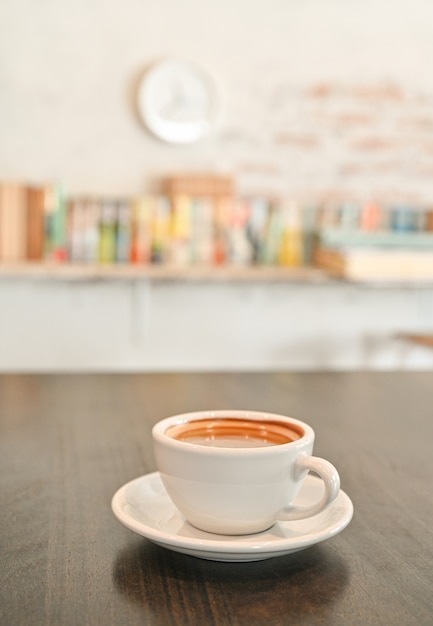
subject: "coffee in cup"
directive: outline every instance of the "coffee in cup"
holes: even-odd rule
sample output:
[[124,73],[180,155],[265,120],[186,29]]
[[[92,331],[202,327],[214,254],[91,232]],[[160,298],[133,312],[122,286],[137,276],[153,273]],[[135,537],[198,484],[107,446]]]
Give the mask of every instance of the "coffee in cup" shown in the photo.
[[298,439],[303,436],[304,432],[301,428],[293,424],[289,425],[283,422],[275,420],[260,421],[227,416],[219,418],[215,417],[191,420],[184,423],[169,426],[166,431],[166,435],[180,441],[212,447],[246,448],[265,447],[289,443]]

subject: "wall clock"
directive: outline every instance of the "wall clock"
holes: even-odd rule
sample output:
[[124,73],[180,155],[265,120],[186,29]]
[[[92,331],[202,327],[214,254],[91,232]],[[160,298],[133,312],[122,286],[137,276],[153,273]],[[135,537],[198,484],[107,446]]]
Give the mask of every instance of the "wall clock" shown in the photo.
[[177,59],[166,59],[155,64],[146,72],[139,86],[138,93],[138,108],[141,118],[148,129],[159,138],[168,142],[176,144],[186,144],[195,142],[210,133],[218,123],[221,113],[221,95],[219,85],[208,69],[195,62]]

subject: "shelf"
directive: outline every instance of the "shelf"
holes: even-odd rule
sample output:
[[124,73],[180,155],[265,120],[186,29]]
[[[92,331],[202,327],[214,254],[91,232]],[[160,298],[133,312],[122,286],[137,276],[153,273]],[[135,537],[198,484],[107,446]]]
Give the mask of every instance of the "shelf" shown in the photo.
[[327,273],[322,270],[310,267],[293,268],[270,266],[174,266],[164,265],[100,264],[88,265],[67,263],[63,264],[55,263],[2,263],[0,267],[0,277],[35,279],[82,280],[135,280],[139,279],[155,281],[247,281],[269,281],[323,283],[332,280]]
[[303,283],[317,285],[343,284],[375,289],[404,288],[404,289],[433,288],[433,280],[399,279],[386,280],[380,279],[350,279],[326,270],[313,267],[304,267],[294,268],[274,266],[198,266],[148,265],[118,264],[81,264],[46,262],[27,262],[25,263],[0,263],[0,279],[15,279],[77,281],[89,281],[138,280],[166,282],[172,281],[181,282],[258,282]]

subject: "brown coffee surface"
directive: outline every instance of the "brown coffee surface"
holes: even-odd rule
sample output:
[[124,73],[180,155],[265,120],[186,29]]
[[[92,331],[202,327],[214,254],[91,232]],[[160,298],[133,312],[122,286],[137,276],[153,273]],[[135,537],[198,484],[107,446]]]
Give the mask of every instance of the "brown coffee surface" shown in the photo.
[[167,435],[180,441],[213,447],[229,447],[233,448],[240,447],[263,447],[290,443],[302,437],[304,433],[301,427],[295,424],[287,424],[283,422],[252,420],[237,418],[209,418],[211,419],[192,420],[188,422],[171,426],[166,431]]

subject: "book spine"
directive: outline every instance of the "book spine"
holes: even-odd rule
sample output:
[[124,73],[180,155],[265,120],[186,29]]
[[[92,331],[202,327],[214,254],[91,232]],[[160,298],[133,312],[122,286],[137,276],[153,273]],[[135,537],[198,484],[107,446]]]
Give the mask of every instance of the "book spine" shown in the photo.
[[54,205],[52,229],[52,256],[55,261],[59,262],[63,262],[67,260],[68,244],[67,240],[68,240],[67,228],[68,222],[68,205],[65,193],[60,184],[56,184],[53,189]]
[[134,264],[138,262],[138,234],[139,212],[139,199],[133,199],[131,206],[131,234],[130,257],[130,262]]
[[317,217],[317,212],[316,208],[313,204],[307,203],[303,208],[302,214],[303,226],[302,225],[303,241],[302,245],[303,251],[303,264],[307,266],[313,265],[314,261],[314,251],[316,243]]
[[[339,221],[336,219],[320,224],[320,228],[339,228],[348,233],[353,232],[357,232],[360,228],[362,211],[359,204],[352,200],[344,202],[340,207],[339,214]],[[334,206],[334,211],[336,210]]]
[[0,226],[0,238],[1,260],[11,262],[18,262],[26,260],[27,250],[27,196],[26,187],[19,183],[2,183],[2,188],[0,194],[1,210],[0,217],[1,221]]
[[185,194],[178,194],[173,197],[170,225],[170,236],[168,254],[168,261],[176,265],[187,265],[191,263],[191,241],[192,219],[192,201],[190,196]]
[[117,209],[116,258],[117,263],[125,263],[129,262],[131,254],[132,217],[132,211],[130,202],[126,198],[118,202]]
[[76,198],[69,200],[68,206],[69,224],[68,232],[69,248],[69,258],[72,262],[79,263],[84,262],[85,258],[85,224],[86,201],[81,198]]
[[400,232],[412,232],[417,230],[416,223],[416,212],[412,208],[408,207],[394,207],[392,209],[391,226],[393,231]]
[[101,215],[99,233],[99,259],[100,263],[114,263],[116,259],[116,206],[113,200],[105,199],[101,203]]
[[99,261],[100,241],[101,213],[102,208],[100,199],[92,197],[86,200],[83,207],[84,213],[84,261],[89,264],[94,264]]
[[152,225],[152,254],[151,259],[153,263],[164,263],[167,259],[169,243],[170,233],[171,207],[171,200],[166,196],[156,196],[154,217]]
[[382,207],[378,204],[374,202],[366,202],[362,207],[360,213],[360,227],[361,231],[370,232],[374,232],[380,229],[381,225],[382,215]]
[[263,249],[262,263],[269,265],[273,265],[278,264],[282,238],[282,212],[280,204],[278,201],[272,201],[270,205],[269,217],[267,227],[265,243]]
[[39,187],[27,187],[27,234],[26,259],[33,261],[42,261],[44,254],[44,189]]
[[230,243],[229,238],[229,231],[232,211],[233,211],[233,196],[219,196],[215,198],[214,205],[214,249],[213,253],[214,263],[217,265],[225,265],[229,260],[229,247]]
[[293,201],[286,204],[282,210],[282,225],[281,240],[278,255],[278,259],[279,265],[290,267],[297,267],[301,265],[303,258],[303,246],[302,219],[300,206]]
[[250,198],[248,201],[250,206],[249,219],[246,227],[246,231],[251,247],[251,261],[254,265],[260,263],[263,257],[269,210],[269,204],[266,198],[258,197],[256,198]]
[[425,216],[424,227],[427,232],[432,232],[433,230],[433,210],[431,209],[426,209],[425,212]]
[[44,186],[44,258],[47,260],[53,260],[54,240],[54,215],[56,206],[55,203],[55,196],[54,189],[52,184],[48,184]]
[[155,218],[155,208],[157,200],[154,196],[146,195],[135,200],[133,208],[134,222],[134,235],[132,244],[131,257],[132,262],[143,264],[151,263],[152,257],[152,242],[153,222]]
[[214,217],[214,200],[210,197],[197,197],[192,200],[192,214],[191,221],[192,225],[191,242],[191,261],[193,264],[210,265],[214,262],[214,233],[213,229]]
[[240,198],[232,201],[232,209],[230,217],[229,237],[229,263],[236,265],[246,265],[252,262],[253,254],[253,248],[248,237],[247,226],[250,218],[251,210],[250,203],[245,199]]

